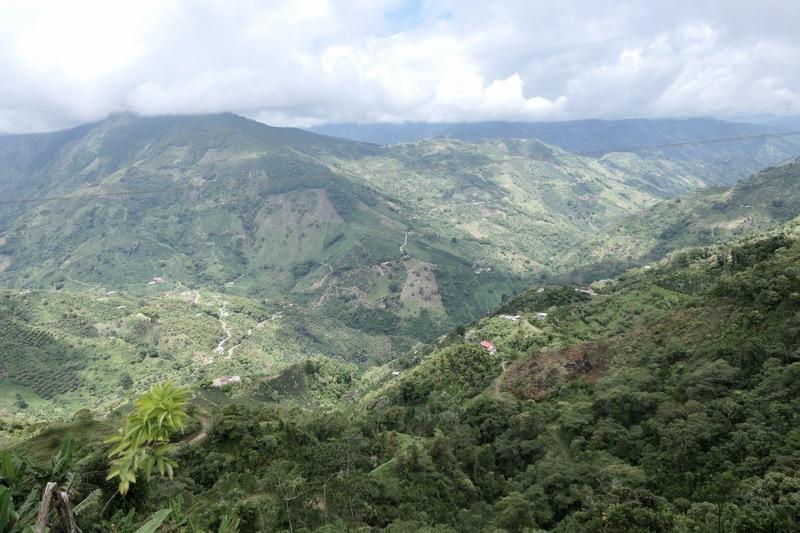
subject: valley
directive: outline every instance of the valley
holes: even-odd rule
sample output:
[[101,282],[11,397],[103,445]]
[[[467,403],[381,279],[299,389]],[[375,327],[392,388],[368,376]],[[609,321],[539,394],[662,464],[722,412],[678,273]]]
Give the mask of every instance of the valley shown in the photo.
[[[244,400],[235,393],[202,389],[190,410],[191,422],[172,453],[179,465],[174,479],[137,480],[131,493],[149,514],[159,508],[163,498],[183,506],[181,512],[198,527],[212,527],[234,515],[242,526],[263,530],[292,526],[310,529],[356,525],[407,531],[436,527],[570,530],[708,528],[720,523],[734,531],[747,531],[769,522],[780,530],[791,528],[793,501],[800,489],[796,475],[797,360],[800,277],[795,266],[800,252],[800,219],[781,228],[710,247],[689,249],[581,292],[572,287],[535,288],[507,301],[497,312],[458,329],[392,364],[392,372],[375,367],[355,382],[324,360],[310,359],[264,379],[259,388],[263,401]],[[29,439],[15,451],[55,449],[66,433],[77,432],[81,448],[103,453],[98,440],[111,432],[121,415],[74,418]],[[311,399],[319,390],[338,391],[341,408],[309,409]],[[285,479],[301,488],[280,508]],[[86,517],[98,516],[98,508],[86,508]],[[78,465],[75,472],[89,476],[89,468]],[[490,339],[493,350],[483,349],[481,339]]]
[[[663,201],[725,181],[724,168],[688,158],[668,159],[664,154],[610,153],[598,157],[580,156],[532,139],[464,141],[444,138],[387,146],[353,142],[285,128],[273,128],[229,114],[192,117],[138,117],[120,113],[100,123],[61,133],[2,137],[0,155],[7,162],[1,191],[21,201],[2,206],[0,281],[13,308],[27,308],[32,300],[61,309],[85,324],[61,363],[73,377],[57,389],[30,383],[22,376],[39,375],[54,359],[14,362],[24,343],[9,333],[3,365],[16,369],[8,375],[31,410],[20,415],[61,416],[76,407],[124,400],[130,389],[117,387],[122,375],[133,379],[132,391],[141,390],[169,370],[177,383],[193,384],[224,375],[262,376],[310,357],[326,357],[341,365],[356,364],[359,372],[402,356],[415,343],[428,341],[487,312],[531,284],[555,279],[591,262],[580,251],[589,233],[601,232],[653,207],[655,219]],[[163,326],[158,320],[189,321],[192,316],[217,319],[201,336]],[[48,336],[57,318],[8,314],[6,319]],[[110,352],[101,372],[85,361],[85,351]],[[131,311],[147,306],[164,307],[158,318]],[[135,353],[168,353],[171,360],[152,357],[136,364]],[[186,294],[208,293],[213,304],[186,301]],[[115,299],[125,312],[98,305],[97,297]],[[642,258],[613,254],[621,268]],[[790,145],[781,138],[771,157],[778,158]],[[249,309],[250,319],[237,314],[230,299]],[[137,322],[123,345],[117,334]],[[63,348],[57,343],[45,347],[52,358]],[[10,415],[14,404],[10,396],[3,409]],[[730,133],[742,132],[742,125],[730,124]],[[616,239],[603,237],[606,247]]]
[[695,0],[666,2],[385,0],[195,1],[0,1],[0,533],[787,533],[800,531],[800,31],[800,2]]
[[[43,460],[74,435],[87,461],[106,461],[103,442],[135,407],[141,394],[164,382],[190,389],[186,426],[173,436],[176,479],[136,479],[131,489],[143,512],[155,514],[164,496],[201,530],[234,516],[253,531],[291,528],[364,527],[414,531],[428,527],[581,530],[605,524],[701,528],[708,523],[708,492],[731,483],[724,523],[743,531],[756,513],[746,496],[771,483],[795,483],[790,399],[797,347],[797,287],[799,148],[787,137],[767,140],[747,156],[750,165],[772,164],[751,176],[731,175],[726,161],[657,150],[578,154],[535,139],[425,139],[383,146],[270,127],[227,114],[191,117],[140,117],[121,114],[71,132],[0,138],[1,192],[15,201],[0,205],[0,432],[5,448]],[[116,489],[76,464],[75,473],[91,480],[73,493],[87,499]],[[714,454],[734,438],[750,451],[719,464]],[[285,501],[282,482],[305,487]],[[83,516],[100,521],[103,511],[88,504]],[[781,445],[756,449],[766,434]],[[767,396],[783,399],[759,415]],[[110,515],[119,518],[123,504],[112,503]]]

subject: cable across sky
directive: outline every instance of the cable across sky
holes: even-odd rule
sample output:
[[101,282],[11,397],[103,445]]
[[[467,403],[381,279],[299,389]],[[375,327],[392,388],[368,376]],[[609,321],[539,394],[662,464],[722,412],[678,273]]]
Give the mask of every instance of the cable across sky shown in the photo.
[[[631,146],[600,150],[569,152],[565,151],[563,155],[590,156],[604,155],[609,153],[632,152],[647,150],[677,148],[699,145],[739,142],[800,135],[800,131],[789,131],[743,136],[729,137],[646,145]],[[0,205],[6,205],[64,200],[83,199],[124,199],[130,197],[142,196],[184,189],[182,186],[167,187],[129,191],[105,192],[98,194],[81,194],[57,196],[22,198],[0,200]],[[558,160],[562,155],[527,156],[529,160],[545,161]]]

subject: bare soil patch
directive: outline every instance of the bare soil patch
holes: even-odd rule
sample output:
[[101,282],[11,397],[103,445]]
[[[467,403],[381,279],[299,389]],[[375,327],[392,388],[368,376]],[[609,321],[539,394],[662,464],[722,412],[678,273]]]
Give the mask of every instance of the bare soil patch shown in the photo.
[[406,279],[400,294],[401,302],[415,302],[422,308],[427,308],[442,307],[442,301],[435,275],[433,265],[414,259],[403,262],[406,269]]
[[541,352],[529,357],[516,361],[508,368],[501,388],[514,390],[524,398],[538,400],[543,398],[571,379],[579,377],[591,383],[596,382],[605,368],[606,360],[605,349],[591,342],[547,352]]

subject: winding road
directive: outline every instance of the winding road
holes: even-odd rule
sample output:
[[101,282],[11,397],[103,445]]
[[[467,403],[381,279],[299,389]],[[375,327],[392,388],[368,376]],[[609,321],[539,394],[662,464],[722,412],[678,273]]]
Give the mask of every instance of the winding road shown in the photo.
[[200,417],[201,429],[195,436],[185,442],[192,446],[197,445],[203,442],[208,436],[212,426],[211,421],[210,415],[206,412],[202,412],[199,416]]
[[501,399],[502,392],[501,391],[502,378],[503,378],[506,372],[507,368],[506,369],[507,361],[501,361],[501,366],[502,370],[496,379],[493,388],[493,396],[497,399]]
[[405,256],[406,254],[405,249],[407,245],[408,241],[409,231],[405,231],[403,244],[399,246],[400,250],[401,256]]
[[232,332],[228,325],[224,320],[225,316],[227,316],[227,312],[225,311],[225,307],[226,303],[223,303],[219,310],[219,317],[218,319],[226,335],[218,344],[214,349],[213,352],[219,354],[224,354],[224,344],[232,337]]

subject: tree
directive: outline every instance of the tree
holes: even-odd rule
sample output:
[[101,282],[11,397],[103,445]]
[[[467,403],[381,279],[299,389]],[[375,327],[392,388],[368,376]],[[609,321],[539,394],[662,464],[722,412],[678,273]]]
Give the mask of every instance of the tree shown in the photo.
[[521,531],[528,528],[536,527],[531,505],[519,492],[513,492],[510,494],[500,499],[495,505],[495,510],[496,514],[495,521],[498,526],[509,531]]
[[171,449],[169,442],[170,436],[184,427],[187,415],[186,410],[189,394],[188,389],[166,383],[154,385],[136,401],[136,409],[128,416],[125,427],[121,428],[119,434],[106,441],[117,445],[109,452],[111,468],[107,479],[119,478],[119,491],[122,495],[126,494],[131,483],[135,483],[137,472],[142,471],[148,479],[155,467],[160,475],[172,478],[174,468],[177,464],[166,456]]
[[297,470],[290,461],[282,460],[275,462],[272,466],[271,471],[271,475],[275,488],[284,504],[290,531],[294,533],[290,503],[302,496],[306,480],[298,474]]
[[133,380],[128,372],[124,372],[120,375],[119,382],[120,386],[126,390],[130,389],[133,384]]
[[15,406],[20,409],[26,409],[28,408],[28,404],[24,398],[18,393],[17,392],[15,399]]

